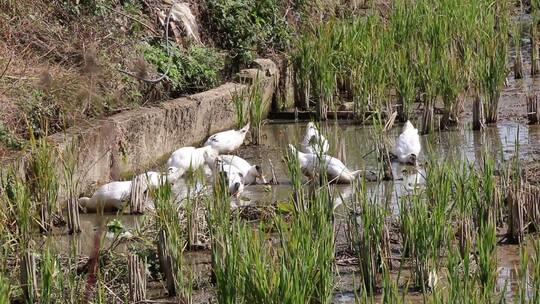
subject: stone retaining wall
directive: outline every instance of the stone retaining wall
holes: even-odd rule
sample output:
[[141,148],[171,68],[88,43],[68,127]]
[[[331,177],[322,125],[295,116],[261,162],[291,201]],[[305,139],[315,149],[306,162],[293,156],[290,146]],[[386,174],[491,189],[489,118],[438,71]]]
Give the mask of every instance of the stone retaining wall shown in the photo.
[[[252,68],[239,72],[238,83],[226,83],[212,90],[165,102],[156,107],[146,108],[145,107],[123,112],[104,119],[85,122],[49,137],[58,149],[57,155],[72,144],[77,147],[78,161],[77,172],[82,192],[99,185],[112,180],[119,180],[163,163],[175,149],[185,146],[200,145],[210,134],[235,127],[236,115],[232,98],[233,94],[248,97],[250,88],[257,79],[263,91],[266,113],[268,115],[279,81],[279,71],[274,63],[267,59],[258,59],[253,63]],[[24,161],[25,155],[21,154],[16,159],[2,160],[4,170],[7,164],[19,163],[20,171],[24,173]],[[58,169],[58,177],[62,176],[60,163]]]

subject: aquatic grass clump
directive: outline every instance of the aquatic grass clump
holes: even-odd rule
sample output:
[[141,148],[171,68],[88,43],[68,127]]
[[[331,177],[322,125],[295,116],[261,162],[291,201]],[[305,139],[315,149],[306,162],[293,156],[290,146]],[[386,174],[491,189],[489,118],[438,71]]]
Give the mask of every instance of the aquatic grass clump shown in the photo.
[[[357,257],[362,283],[362,289],[369,294],[373,294],[377,289],[380,282],[380,274],[382,270],[388,268],[386,264],[386,257],[389,253],[387,246],[385,220],[387,213],[386,208],[381,205],[377,197],[369,197],[364,180],[355,187],[356,191],[355,196],[349,208],[348,221],[348,225],[349,233],[352,239],[353,251]],[[360,213],[359,217],[356,215]]]
[[491,302],[495,290],[497,275],[497,267],[496,246],[497,242],[496,235],[496,228],[494,224],[491,220],[486,221],[482,221],[478,227],[477,244],[477,252],[476,256],[477,270],[476,274],[481,288],[482,298],[484,301]]
[[31,198],[31,195],[26,183],[18,176],[15,168],[10,168],[7,173],[2,179],[3,198],[2,199],[4,206],[2,214],[4,218],[4,223],[14,223],[14,225],[7,227],[16,238],[19,248],[26,250],[29,246],[33,229],[35,228],[36,207]]
[[262,125],[264,117],[265,102],[264,101],[263,90],[258,76],[254,81],[250,88],[249,95],[249,110],[250,122],[252,130],[252,140],[257,146],[260,142],[260,129]]
[[247,122],[246,119],[247,119],[246,108],[245,93],[236,91],[231,94],[235,110],[235,115],[236,125],[237,129],[240,129],[245,126]]
[[[164,273],[171,273],[173,277],[175,293],[184,300],[189,302],[191,298],[191,278],[189,274],[186,275],[184,267],[183,254],[186,244],[179,214],[173,200],[172,187],[169,183],[165,183],[154,189],[152,195],[153,195],[156,211],[156,230],[161,234],[157,241],[160,254],[161,266]],[[172,291],[171,285],[168,291]]]
[[[325,119],[324,110],[332,106],[339,97],[346,96],[355,102],[355,110],[360,114],[379,110],[389,116],[393,111],[387,104],[396,101],[400,119],[405,120],[411,113],[411,103],[421,101],[424,105],[424,133],[431,132],[434,128],[433,110],[435,103],[441,100],[444,104],[443,127],[457,123],[464,102],[463,97],[478,83],[488,98],[488,123],[492,120],[492,116],[498,105],[498,100],[507,72],[505,64],[509,27],[509,5],[505,3],[493,3],[488,0],[475,1],[469,0],[442,0],[435,5],[429,0],[414,1],[400,0],[392,3],[389,11],[384,20],[376,13],[350,19],[338,20],[331,19],[308,28],[300,38],[292,55],[300,93],[295,96],[304,107],[309,107],[309,99],[315,100],[320,118]],[[398,93],[393,99],[392,92]]]
[[241,272],[239,243],[238,242],[235,220],[231,214],[230,210],[231,202],[228,192],[227,182],[222,174],[215,174],[214,178],[213,195],[208,197],[206,203],[207,211],[206,215],[210,234],[211,252],[212,270],[215,278],[216,292],[218,303],[232,304],[236,303],[242,293],[241,286],[241,276],[237,275]]
[[55,165],[52,157],[54,152],[52,146],[44,139],[36,139],[31,137],[31,155],[29,163],[28,178],[28,182],[31,188],[32,199],[40,206],[40,230],[46,233],[51,232],[53,225],[53,213],[59,213],[57,203],[59,186],[58,177],[56,176]]

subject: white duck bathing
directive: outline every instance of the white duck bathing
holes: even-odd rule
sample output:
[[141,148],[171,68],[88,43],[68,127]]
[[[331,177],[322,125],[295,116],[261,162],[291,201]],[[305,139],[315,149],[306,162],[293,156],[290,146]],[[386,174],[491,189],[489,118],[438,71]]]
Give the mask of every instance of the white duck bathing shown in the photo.
[[416,165],[417,163],[417,158],[421,150],[420,138],[418,134],[418,130],[414,127],[410,121],[407,121],[404,126],[401,133],[397,139],[395,146],[394,153],[397,158],[399,162],[407,164]]
[[[326,155],[322,155],[324,167],[329,182],[344,183],[350,183],[356,179],[362,172],[362,170],[350,171],[339,159]],[[304,153],[297,150],[293,145],[289,144],[290,151],[297,154],[301,169],[304,175],[308,177],[313,178],[319,167],[319,156],[311,153]]]
[[221,160],[216,166],[218,173],[224,175],[227,182],[228,190],[229,194],[237,198],[239,198],[244,189],[243,174],[237,168],[233,166],[228,164],[224,164]]
[[301,144],[301,148],[302,152],[306,153],[317,154],[326,154],[329,149],[329,145],[327,140],[319,131],[316,126],[313,122],[309,122],[307,125],[306,133]]
[[[131,195],[132,181],[114,181],[101,186],[97,189],[91,197],[83,197],[79,198],[78,202],[80,206],[86,209],[86,212],[95,212],[99,210],[108,211],[115,211],[120,210],[124,207],[124,203],[129,200]],[[145,190],[149,188],[155,188],[167,182],[172,183],[178,178],[178,170],[173,167],[168,168],[167,175],[152,171],[140,174],[144,182],[143,187]]]
[[262,183],[266,184],[266,180],[262,172],[262,168],[257,165],[252,165],[244,159],[238,156],[232,155],[221,155],[220,158],[224,164],[232,166],[236,168],[239,172],[243,174],[243,183],[246,185],[255,184],[259,178]]
[[230,153],[238,149],[243,143],[250,126],[249,122],[246,126],[239,130],[229,130],[217,133],[209,137],[203,146],[211,146],[221,154]]
[[210,146],[200,147],[202,148],[188,147],[184,147],[179,149],[172,153],[170,157],[167,162],[167,167],[174,167],[178,168],[179,174],[181,177],[189,170],[196,170],[202,167],[206,164],[210,167],[213,167],[215,160],[218,156],[218,152]]

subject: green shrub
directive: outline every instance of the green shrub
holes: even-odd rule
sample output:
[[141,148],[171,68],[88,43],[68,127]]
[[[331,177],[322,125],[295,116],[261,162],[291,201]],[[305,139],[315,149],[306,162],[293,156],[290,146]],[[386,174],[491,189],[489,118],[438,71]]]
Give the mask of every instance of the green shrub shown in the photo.
[[161,73],[167,73],[167,78],[170,82],[174,91],[181,93],[206,90],[215,86],[219,83],[220,71],[223,69],[224,63],[222,56],[213,49],[199,46],[192,46],[187,50],[182,50],[174,46],[170,46],[170,59],[165,46],[149,46],[144,51],[144,56],[147,61],[156,66],[157,70]]
[[206,8],[206,15],[203,21],[212,34],[215,41],[220,48],[231,50],[234,63],[239,64],[248,62],[251,58],[254,51],[264,52],[270,48],[280,51],[285,49],[288,43],[290,37],[288,25],[279,9],[280,0],[205,0]]

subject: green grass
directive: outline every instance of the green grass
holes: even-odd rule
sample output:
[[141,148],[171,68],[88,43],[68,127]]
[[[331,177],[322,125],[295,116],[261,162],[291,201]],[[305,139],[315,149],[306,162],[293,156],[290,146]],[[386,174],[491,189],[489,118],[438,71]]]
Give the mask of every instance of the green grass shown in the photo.
[[[509,5],[500,3],[492,5],[491,1],[453,0],[440,1],[437,6],[426,0],[419,1],[399,0],[391,4],[387,20],[383,20],[378,14],[370,14],[366,17],[355,17],[343,20],[332,20],[311,26],[297,41],[297,47],[292,53],[296,76],[296,80],[301,90],[306,91],[303,95],[314,100],[321,118],[325,118],[321,110],[333,107],[337,97],[346,92],[350,93],[359,113],[384,110],[392,101],[391,92],[396,92],[401,121],[407,119],[411,113],[411,104],[417,100],[422,101],[427,109],[433,107],[436,100],[443,99],[446,123],[450,124],[458,121],[465,93],[477,85],[486,96],[488,101],[486,106],[488,122],[495,121],[498,101],[507,71],[505,64],[507,55],[509,24]],[[433,130],[432,126],[426,126],[425,130]]]
[[224,61],[221,54],[214,49],[201,46],[194,45],[185,50],[175,46],[168,46],[169,52],[167,51],[167,47],[159,44],[147,46],[143,51],[144,57],[149,63],[153,64],[160,73],[167,73],[167,79],[172,87],[173,93],[177,95],[182,94],[202,91],[210,89],[214,87],[219,83],[221,70],[224,68]]

